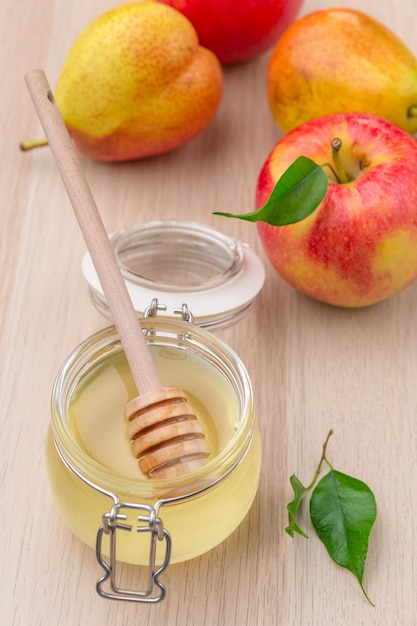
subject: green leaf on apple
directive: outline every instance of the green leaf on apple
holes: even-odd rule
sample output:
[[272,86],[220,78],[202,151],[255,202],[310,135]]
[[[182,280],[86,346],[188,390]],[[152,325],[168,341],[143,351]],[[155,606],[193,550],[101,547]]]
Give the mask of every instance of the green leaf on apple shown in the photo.
[[296,223],[308,217],[320,204],[328,191],[328,179],[322,168],[307,157],[300,156],[292,163],[279,179],[266,203],[259,209],[253,212],[239,215],[221,212],[214,212],[215,215],[237,218],[253,222],[262,221],[274,226],[281,226]]
[[[294,474],[289,479],[294,492],[294,498],[287,506],[289,523],[285,530],[293,538],[295,531],[302,536],[308,538],[307,534],[300,528],[296,520],[296,516],[305,495],[313,488],[310,503],[310,518],[316,533],[325,546],[330,556],[335,563],[351,571],[356,577],[367,600],[372,604],[363,586],[363,576],[370,535],[377,513],[375,498],[370,488],[364,482],[333,469],[326,457],[327,444],[332,433],[330,431],[324,444],[321,458],[311,483],[306,488]],[[329,466],[329,472],[322,478],[314,489],[323,461]]]

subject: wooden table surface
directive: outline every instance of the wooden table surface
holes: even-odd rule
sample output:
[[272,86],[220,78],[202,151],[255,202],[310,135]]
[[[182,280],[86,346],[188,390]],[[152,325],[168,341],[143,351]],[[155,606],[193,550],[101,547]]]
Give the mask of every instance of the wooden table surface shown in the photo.
[[[24,82],[24,74],[35,67],[44,69],[52,86],[76,35],[89,21],[117,3],[107,0],[60,2],[56,0],[3,0],[0,11],[2,81],[1,106],[0,354],[1,453],[0,458],[2,499],[1,548],[1,624],[26,626],[155,625],[204,626],[415,625],[417,617],[417,285],[380,304],[361,310],[341,310],[307,299],[285,284],[268,264],[252,224],[212,216],[213,210],[252,211],[257,176],[265,159],[280,136],[268,108],[264,89],[268,53],[253,61],[225,69],[224,98],[215,120],[203,134],[173,153],[126,164],[102,164],[82,157],[82,162],[108,231],[156,218],[194,219],[249,243],[266,263],[266,284],[249,319],[220,335],[238,352],[250,372],[255,394],[257,416],[263,444],[263,464],[260,487],[252,508],[240,527],[223,543],[209,553],[184,564],[172,565],[163,577],[168,589],[167,599],[155,606],[104,600],[95,593],[95,580],[102,574],[92,550],[84,546],[63,523],[52,501],[45,468],[44,449],[49,419],[50,391],[58,369],[73,347],[108,322],[92,307],[79,266],[85,247],[49,149],[24,154],[18,150],[19,141],[41,136],[40,127]],[[335,429],[327,453],[335,468],[364,480],[374,490],[379,512],[370,543],[363,583],[376,607],[366,602],[352,573],[335,566],[315,534],[303,509],[302,522],[310,533],[310,540],[286,536],[286,504],[291,498],[289,476],[294,472],[307,484],[316,466],[329,428]],[[385,22],[417,53],[416,0],[387,0],[353,0],[336,3],[362,9]],[[305,0],[302,14],[334,4],[325,0]]]

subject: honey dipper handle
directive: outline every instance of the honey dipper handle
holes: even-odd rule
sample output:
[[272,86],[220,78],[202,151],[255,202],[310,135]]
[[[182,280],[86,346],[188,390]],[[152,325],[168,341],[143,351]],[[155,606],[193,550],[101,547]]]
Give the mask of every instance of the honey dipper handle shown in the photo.
[[114,251],[105,229],[95,202],[65,124],[57,106],[43,70],[32,70],[25,77],[27,86],[54,157],[95,267],[131,370],[136,385],[140,394],[161,387],[151,355],[116,259]]

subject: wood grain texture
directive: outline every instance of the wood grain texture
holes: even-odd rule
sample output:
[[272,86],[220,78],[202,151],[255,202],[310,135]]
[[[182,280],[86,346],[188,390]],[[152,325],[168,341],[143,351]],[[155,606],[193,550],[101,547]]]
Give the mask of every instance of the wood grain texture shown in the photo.
[[[238,626],[415,626],[417,611],[417,495],[417,293],[415,285],[386,302],[361,311],[338,310],[304,298],[289,287],[270,269],[252,224],[212,216],[213,210],[251,211],[258,172],[280,134],[274,124],[266,102],[265,76],[268,54],[246,64],[225,69],[225,94],[218,114],[208,130],[177,151],[135,163],[111,165],[80,158],[108,232],[157,217],[191,219],[206,223],[249,243],[265,262],[268,279],[249,319],[220,334],[237,351],[249,370],[254,389],[257,415],[263,444],[263,467],[259,491],[252,508],[242,525],[220,546],[200,558],[170,567],[163,577],[169,591],[165,602],[153,607],[102,600],[93,589],[101,571],[92,553],[65,527],[52,502],[45,469],[44,449],[49,420],[49,400],[55,373],[70,351],[84,338],[108,324],[91,305],[79,266],[85,247],[49,149],[23,154],[17,149],[20,141],[42,135],[24,80],[27,70],[43,68],[53,86],[75,35],[94,17],[117,3],[108,0],[62,3],[55,0],[3,0],[0,10],[1,57],[3,85],[0,107],[2,126],[0,265],[0,407],[3,427],[0,443],[0,473],[3,501],[0,578],[2,623],[8,626],[103,625]],[[310,479],[330,426],[335,430],[327,451],[336,468],[365,480],[377,495],[378,517],[371,538],[364,583],[376,608],[367,605],[352,574],[335,566],[314,534],[304,511],[304,523],[312,538],[291,540],[284,532],[287,502],[291,496],[288,479],[294,471],[304,482]],[[415,33],[415,0],[403,0],[400,11],[395,0],[339,1],[339,5],[358,7],[389,25],[417,53]],[[305,0],[303,14],[334,3],[324,0]],[[135,567],[125,566],[125,579],[134,581]]]

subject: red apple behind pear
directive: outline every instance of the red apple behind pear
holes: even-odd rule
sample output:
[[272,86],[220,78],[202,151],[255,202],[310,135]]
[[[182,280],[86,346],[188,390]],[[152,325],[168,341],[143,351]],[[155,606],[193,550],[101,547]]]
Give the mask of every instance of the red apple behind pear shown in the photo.
[[213,52],[223,65],[232,64],[254,58],[267,50],[274,45],[284,31],[296,17],[304,0],[260,0],[253,2],[246,0],[157,0],[171,6],[181,12],[190,20],[197,32],[200,44]]

